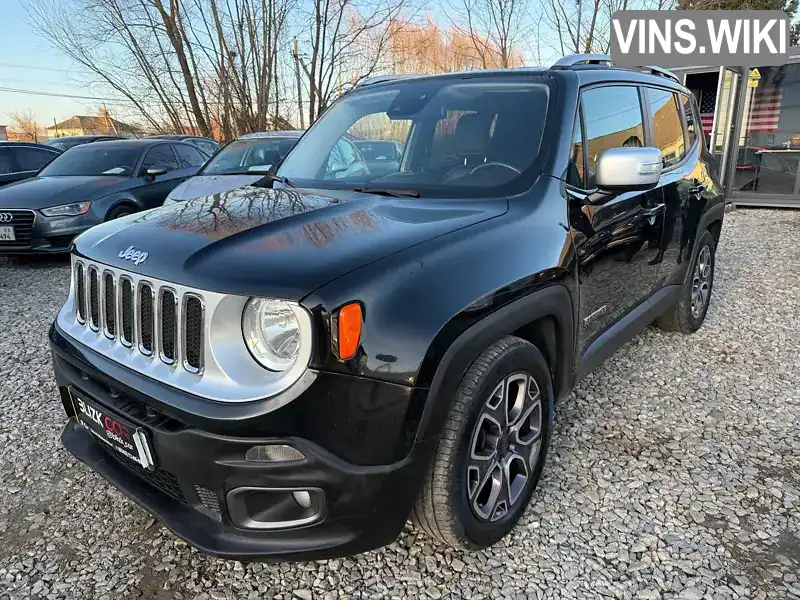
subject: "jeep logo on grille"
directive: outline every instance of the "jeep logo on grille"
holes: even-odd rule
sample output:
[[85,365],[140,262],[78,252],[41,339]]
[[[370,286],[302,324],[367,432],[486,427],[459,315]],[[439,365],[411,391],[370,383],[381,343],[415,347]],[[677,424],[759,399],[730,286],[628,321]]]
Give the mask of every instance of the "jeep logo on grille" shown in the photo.
[[144,262],[148,258],[149,254],[146,252],[135,250],[134,246],[130,245],[126,250],[120,252],[118,256],[122,259],[131,261],[137,266]]

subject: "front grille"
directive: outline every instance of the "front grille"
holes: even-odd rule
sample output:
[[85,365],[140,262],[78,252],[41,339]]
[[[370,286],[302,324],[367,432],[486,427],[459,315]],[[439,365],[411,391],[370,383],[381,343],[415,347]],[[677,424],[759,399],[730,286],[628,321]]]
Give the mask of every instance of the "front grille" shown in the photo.
[[185,303],[185,346],[186,350],[185,357],[186,365],[190,370],[199,371],[201,367],[202,343],[203,309],[202,302],[197,296],[187,296]]
[[186,503],[186,500],[176,476],[165,470],[156,467],[152,470],[148,470],[143,468],[137,463],[120,453],[111,450],[114,457],[130,471],[136,475],[180,502]]
[[217,493],[207,488],[198,485],[194,485],[194,489],[200,502],[205,508],[220,517],[221,513],[219,499]]
[[120,284],[121,304],[121,327],[120,338],[126,346],[132,346],[134,340],[133,336],[134,326],[134,300],[133,283],[129,278],[123,277]]
[[111,273],[104,274],[104,322],[106,335],[111,338],[114,338],[116,334],[116,293],[114,277]]
[[85,273],[85,267],[81,264],[76,265],[75,274],[76,279],[75,286],[77,296],[76,300],[78,317],[80,323],[86,323],[86,296]]
[[170,290],[161,290],[160,315],[161,313],[160,325],[161,349],[162,358],[165,362],[172,363],[175,361],[176,331],[176,312],[177,308],[174,293]]
[[77,323],[98,333],[102,331],[105,337],[147,357],[158,357],[164,364],[175,365],[182,361],[183,368],[192,373],[199,373],[202,367],[204,351],[203,334],[205,317],[202,296],[195,293],[178,293],[173,289],[163,285],[156,287],[150,281],[137,280],[138,276],[81,260],[74,261],[73,274],[75,281],[75,319]]
[[100,326],[99,295],[99,281],[98,272],[96,267],[91,267],[88,269],[89,279],[89,298],[91,326],[95,330],[99,330]]
[[12,226],[14,231],[15,240],[0,240],[0,249],[7,248],[22,248],[29,247],[31,243],[35,213],[31,210],[7,209],[0,209],[0,214],[4,215],[2,222],[0,222],[0,226],[5,227]]
[[143,353],[149,355],[153,353],[154,345],[153,341],[154,335],[154,322],[153,289],[149,284],[142,284],[139,291],[140,295],[139,317],[141,326],[140,337],[141,335],[141,349]]

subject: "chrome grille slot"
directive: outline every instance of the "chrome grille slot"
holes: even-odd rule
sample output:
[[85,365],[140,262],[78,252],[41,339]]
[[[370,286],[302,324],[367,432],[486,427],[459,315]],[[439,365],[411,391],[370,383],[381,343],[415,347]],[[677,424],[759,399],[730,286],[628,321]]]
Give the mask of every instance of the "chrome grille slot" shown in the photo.
[[89,284],[90,325],[93,330],[99,331],[100,327],[99,293],[99,277],[97,268],[92,266],[88,268]]
[[79,323],[84,324],[86,323],[86,300],[85,269],[83,263],[76,263],[75,274],[76,281],[75,282],[77,313]]
[[184,371],[184,375],[202,375],[205,351],[205,302],[203,296],[185,288],[177,289],[162,282],[144,279],[135,274],[81,259],[73,261],[73,306],[71,322],[83,332],[83,339],[94,345],[94,341],[104,340],[108,349],[115,348],[124,349],[128,358],[144,365],[162,364],[160,368],[175,372]]
[[184,296],[184,307],[183,311],[185,327],[184,328],[184,347],[183,354],[185,358],[184,367],[193,372],[199,372],[202,367],[202,354],[203,338],[202,334],[204,317],[203,312],[203,305],[201,299],[197,296],[188,294]]
[[120,338],[123,344],[129,347],[133,345],[134,317],[134,288],[130,277],[122,276],[120,282],[121,331]]
[[160,292],[160,320],[159,334],[160,344],[160,356],[162,361],[168,364],[173,364],[176,359],[176,319],[177,306],[175,294],[171,290],[162,288]]
[[116,289],[114,277],[111,272],[105,272],[103,276],[104,304],[104,329],[105,333],[108,337],[113,339],[116,335],[116,324],[117,320],[116,315],[117,308],[116,299]]
[[140,329],[139,333],[140,349],[144,355],[152,355],[154,348],[154,325],[155,321],[154,314],[154,302],[153,298],[154,294],[152,286],[146,283],[142,283],[139,288],[139,319]]

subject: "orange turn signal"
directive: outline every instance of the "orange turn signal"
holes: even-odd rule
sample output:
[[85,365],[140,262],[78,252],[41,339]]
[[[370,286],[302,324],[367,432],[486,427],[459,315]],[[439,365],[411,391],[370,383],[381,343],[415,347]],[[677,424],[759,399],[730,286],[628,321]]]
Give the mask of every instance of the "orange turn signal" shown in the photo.
[[359,303],[355,302],[346,305],[340,309],[338,317],[338,353],[340,358],[344,360],[352,358],[358,350],[362,325],[362,309]]

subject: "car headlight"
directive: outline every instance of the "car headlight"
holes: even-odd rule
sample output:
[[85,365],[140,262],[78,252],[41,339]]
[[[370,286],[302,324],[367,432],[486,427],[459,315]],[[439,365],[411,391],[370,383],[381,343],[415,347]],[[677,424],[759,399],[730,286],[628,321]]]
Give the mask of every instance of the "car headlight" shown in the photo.
[[49,217],[72,216],[84,215],[90,209],[91,203],[90,201],[85,201],[83,202],[73,203],[61,205],[40,209],[40,212],[45,216]]
[[242,330],[244,339],[248,349],[254,358],[263,366],[272,371],[286,371],[296,362],[302,341],[301,327],[292,307],[289,303],[280,300],[263,298],[251,298],[246,304],[242,319]]

